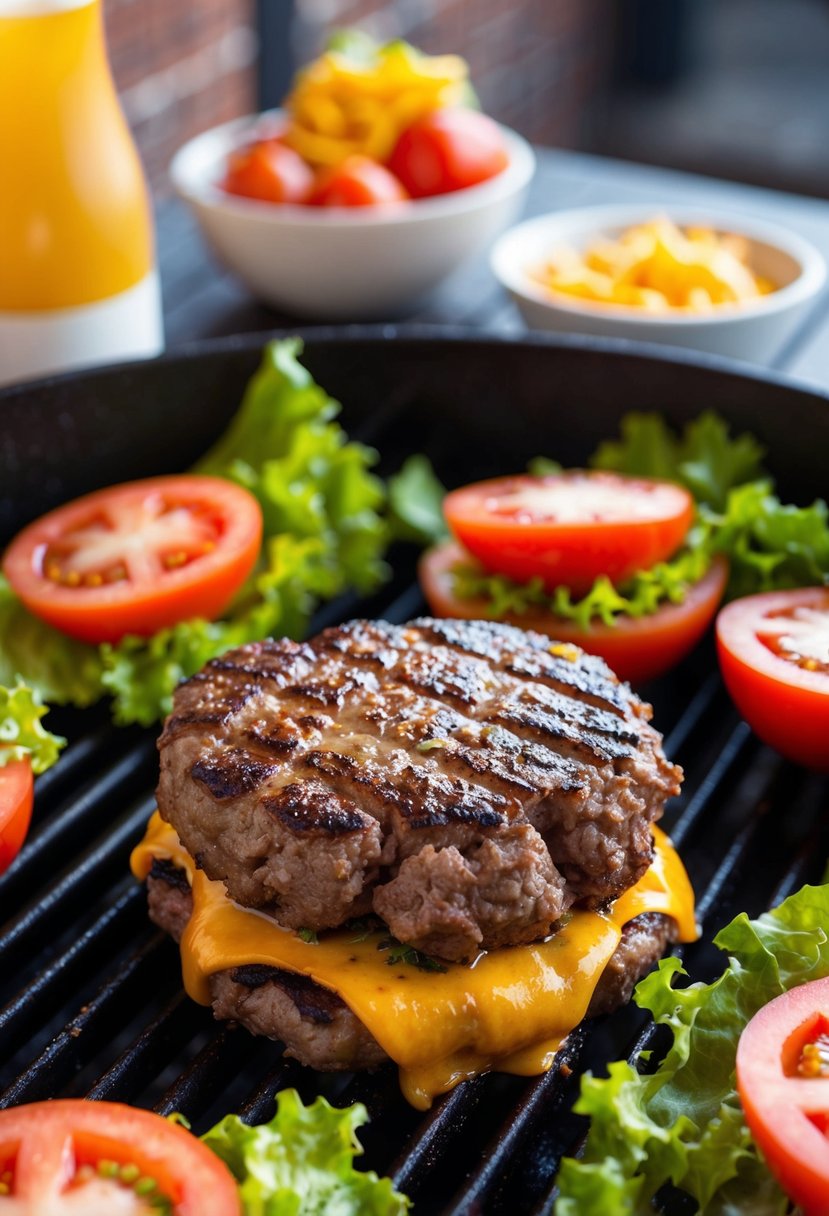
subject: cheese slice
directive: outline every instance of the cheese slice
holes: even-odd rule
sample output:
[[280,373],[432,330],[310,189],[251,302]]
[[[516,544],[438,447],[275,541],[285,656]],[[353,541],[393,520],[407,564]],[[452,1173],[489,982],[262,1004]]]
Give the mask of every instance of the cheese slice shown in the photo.
[[154,813],[144,839],[133,851],[131,863],[135,877],[144,881],[155,859],[168,860],[186,872],[193,894],[193,912],[180,944],[186,992],[200,1004],[211,1004],[210,975],[248,964],[263,964],[302,974],[337,993],[400,1068],[401,1089],[414,1107],[427,1110],[435,1096],[450,1089],[464,1079],[492,1069],[519,1075],[537,1075],[549,1069],[564,1038],[583,1018],[604,968],[618,945],[624,923],[643,912],[661,912],[676,919],[681,942],[697,938],[693,894],[685,869],[667,837],[654,827],[655,859],[646,876],[603,913],[575,910],[559,930],[544,942],[483,952],[469,965],[447,964],[444,971],[427,971],[403,962],[391,963],[387,934],[376,932],[364,937],[347,928],[324,933],[318,943],[308,943],[262,914],[239,906],[229,898],[222,883],[209,880],[182,846],[175,831]]

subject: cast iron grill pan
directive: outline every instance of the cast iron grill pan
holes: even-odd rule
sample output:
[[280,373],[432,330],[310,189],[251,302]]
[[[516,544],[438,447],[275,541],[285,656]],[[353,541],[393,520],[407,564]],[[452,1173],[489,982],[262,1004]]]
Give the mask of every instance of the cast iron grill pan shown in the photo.
[[[22,854],[0,883],[0,1107],[57,1096],[86,1096],[185,1113],[199,1132],[232,1109],[254,1122],[270,1117],[276,1090],[294,1084],[306,1100],[321,1092],[337,1105],[360,1099],[373,1119],[363,1134],[366,1165],[394,1176],[422,1214],[543,1214],[550,1208],[560,1156],[579,1150],[585,1122],[571,1112],[582,1071],[663,1043],[634,1006],[579,1028],[544,1078],[480,1077],[445,1096],[424,1116],[402,1101],[393,1065],[367,1075],[316,1074],[283,1057],[279,1045],[221,1025],[182,994],[178,950],[146,918],[144,893],[130,878],[126,862],[152,808],[156,766],[153,732],[114,729],[101,706],[88,712],[53,711],[49,724],[71,738],[60,763],[37,782],[34,826]],[[765,441],[782,492],[803,503],[825,490],[821,453],[829,450],[829,401],[779,380],[751,377],[711,362],[657,358],[641,350],[584,340],[505,342],[395,333],[387,328],[308,333],[307,362],[320,381],[343,402],[345,427],[383,452],[381,472],[392,472],[410,451],[426,451],[449,485],[518,468],[541,452],[577,465],[628,409],[660,409],[676,422],[712,406]],[[705,932],[702,941],[684,949],[684,964],[694,979],[711,979],[722,966],[710,936],[741,909],[755,915],[807,881],[819,880],[829,849],[829,782],[788,764],[756,740],[734,711],[720,683],[710,641],[670,676],[646,688],[669,755],[685,767],[684,793],[669,806],[664,824],[678,843],[694,884]],[[208,343],[182,356],[0,393],[2,534],[72,494],[131,476],[186,467],[221,429],[257,361],[261,338]],[[361,614],[401,622],[425,609],[414,577],[416,553],[404,546],[392,553],[393,577],[368,601],[347,597],[319,611],[313,629]]]

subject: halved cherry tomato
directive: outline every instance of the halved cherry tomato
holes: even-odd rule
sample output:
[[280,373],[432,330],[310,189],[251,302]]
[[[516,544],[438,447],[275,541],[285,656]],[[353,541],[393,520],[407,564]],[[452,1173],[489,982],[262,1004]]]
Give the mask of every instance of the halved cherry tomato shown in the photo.
[[[502,619],[511,624],[543,633],[560,642],[574,645],[603,658],[619,677],[637,684],[658,676],[675,666],[698,642],[713,619],[723,595],[728,575],[727,562],[717,557],[706,575],[688,591],[685,601],[680,604],[667,603],[651,615],[637,618],[619,617],[613,627],[595,621],[587,630],[538,608],[521,614],[506,614]],[[489,606],[485,599],[461,599],[454,593],[452,572],[458,565],[475,563],[456,542],[447,542],[428,552],[420,559],[419,576],[428,605],[437,616],[477,619],[490,619]]]
[[690,493],[673,483],[636,479],[613,473],[575,470],[543,477],[523,475],[481,482],[450,492],[444,500],[444,515],[453,534],[487,569],[523,583],[539,576],[549,590],[564,584],[577,593],[586,593],[599,575],[606,575],[616,584],[670,556],[679,548],[693,519],[694,505]]
[[829,977],[799,986],[773,999],[750,1020],[741,1035],[736,1056],[737,1085],[747,1124],[771,1172],[805,1216],[825,1216],[829,1209],[829,1073],[824,1061],[829,1047]]
[[27,526],[10,545],[3,560],[3,570],[17,595],[34,614],[71,636],[89,643],[114,642],[129,633],[148,637],[161,628],[194,617],[216,618],[227,606],[257,561],[262,535],[262,515],[257,501],[245,490],[220,478],[180,475],[139,481],[97,491],[56,509]]
[[444,108],[426,115],[403,132],[390,157],[389,166],[412,196],[416,198],[448,193],[478,184],[495,176],[508,166],[509,157],[500,128],[493,120],[474,110]]
[[732,601],[719,615],[716,629],[720,665],[724,681],[740,713],[760,738],[793,761],[822,772],[829,772],[829,589],[816,587],[761,594]]
[[274,138],[259,141],[231,153],[223,188],[228,193],[274,203],[302,203],[306,201],[314,182],[313,171],[295,151]]
[[0,1173],[11,1173],[10,1200],[0,1199],[0,1212],[5,1202],[19,1201],[12,1211],[71,1216],[124,1216],[152,1210],[152,1198],[166,1197],[175,1216],[240,1216],[242,1210],[236,1182],[224,1163],[192,1134],[156,1114],[114,1103],[73,1100],[56,1100],[0,1110]]
[[6,763],[0,769],[0,873],[4,872],[15,858],[25,839],[30,824],[33,805],[33,771],[27,759]]
[[309,204],[327,207],[350,207],[403,202],[408,198],[408,194],[398,179],[384,166],[368,157],[361,155],[352,155],[337,165],[321,172],[308,199]]

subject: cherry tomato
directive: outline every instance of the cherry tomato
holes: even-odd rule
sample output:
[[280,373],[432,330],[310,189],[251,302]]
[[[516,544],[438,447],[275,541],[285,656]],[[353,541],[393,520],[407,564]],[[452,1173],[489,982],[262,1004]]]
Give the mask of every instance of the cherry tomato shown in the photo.
[[829,1207],[829,1069],[824,1062],[829,1048],[829,977],[804,984],[773,999],[749,1021],[740,1038],[736,1057],[737,1087],[749,1129],[772,1174],[805,1216],[826,1216]]
[[829,772],[829,589],[816,587],[761,594],[732,601],[719,615],[716,628],[720,666],[724,680],[737,708],[758,736],[789,759],[821,772]]
[[453,534],[487,569],[523,583],[539,576],[549,590],[564,584],[578,594],[587,592],[599,575],[606,575],[616,584],[672,555],[680,546],[694,517],[694,505],[690,493],[673,483],[636,479],[613,473],[576,470],[543,477],[520,475],[477,483],[451,492],[444,500],[444,515]]
[[[13,1210],[77,1216],[108,1216],[146,1210],[153,1198],[169,1200],[174,1216],[241,1216],[241,1204],[235,1180],[223,1162],[192,1134],[156,1114],[119,1104],[78,1100],[56,1100],[0,1110],[0,1172],[11,1172],[11,1198],[22,1202]],[[117,1167],[126,1167],[126,1177],[114,1178]],[[146,1189],[148,1198],[139,1204],[138,1194]],[[146,1180],[152,1180],[157,1185],[152,1193]]]
[[257,502],[247,491],[227,481],[211,477],[180,475],[145,480],[100,490],[60,507],[27,526],[11,543],[3,560],[3,569],[14,591],[33,613],[65,633],[89,643],[114,642],[127,634],[151,635],[159,629],[193,617],[215,618],[225,609],[256,563],[262,536],[262,516]]
[[25,759],[8,763],[0,768],[0,873],[4,872],[15,858],[23,843],[30,824],[33,804],[33,773],[29,761]]
[[384,166],[368,157],[360,155],[352,155],[332,168],[321,171],[308,200],[310,204],[326,207],[353,207],[402,202],[408,198],[408,194],[397,178]]
[[[603,658],[620,678],[638,685],[671,669],[697,644],[713,619],[723,595],[728,575],[727,562],[717,557],[706,575],[690,589],[683,604],[666,603],[651,615],[637,618],[619,617],[613,627],[595,621],[586,631],[572,621],[558,618],[539,608],[520,614],[506,614],[502,619],[511,624],[543,633],[560,642],[574,645]],[[485,599],[460,599],[454,594],[452,572],[459,564],[475,564],[457,543],[448,542],[428,552],[421,558],[419,576],[426,599],[434,615],[467,619],[490,619],[489,605]]]
[[314,172],[298,154],[275,138],[258,141],[231,153],[223,188],[227,193],[274,203],[304,203],[313,187]]
[[495,176],[507,167],[509,158],[501,130],[493,120],[476,111],[467,109],[439,109],[423,117],[402,133],[391,155],[389,166],[414,198],[444,194],[478,184]]

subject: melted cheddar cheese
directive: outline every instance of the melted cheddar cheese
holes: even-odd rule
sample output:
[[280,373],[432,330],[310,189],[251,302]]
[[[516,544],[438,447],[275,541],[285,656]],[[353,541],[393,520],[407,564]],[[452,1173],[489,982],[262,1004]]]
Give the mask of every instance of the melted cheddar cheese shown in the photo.
[[444,971],[425,971],[404,963],[391,964],[381,931],[359,939],[348,928],[325,933],[318,943],[306,942],[260,913],[239,907],[229,898],[222,883],[209,880],[195,865],[174,830],[154,813],[144,840],[133,851],[131,863],[134,876],[144,881],[155,859],[169,860],[186,872],[193,894],[193,913],[180,944],[186,992],[200,1004],[211,1004],[210,975],[247,964],[264,964],[299,973],[336,992],[400,1068],[401,1089],[414,1106],[426,1110],[435,1096],[471,1076],[493,1069],[519,1075],[536,1075],[548,1070],[564,1038],[582,1020],[604,969],[619,942],[624,923],[643,912],[660,912],[675,918],[682,942],[696,939],[693,894],[685,869],[667,837],[654,827],[655,860],[643,879],[615,902],[607,913],[575,910],[552,937],[538,943],[483,952],[469,965],[447,964]]

